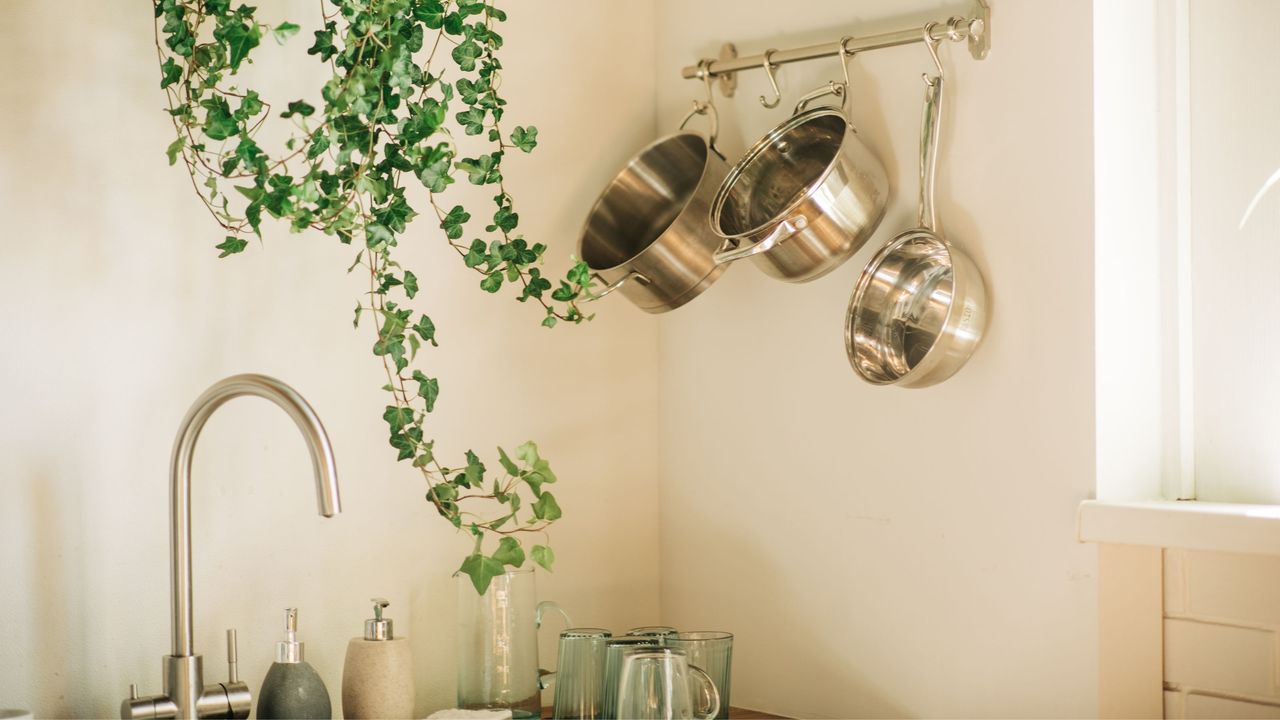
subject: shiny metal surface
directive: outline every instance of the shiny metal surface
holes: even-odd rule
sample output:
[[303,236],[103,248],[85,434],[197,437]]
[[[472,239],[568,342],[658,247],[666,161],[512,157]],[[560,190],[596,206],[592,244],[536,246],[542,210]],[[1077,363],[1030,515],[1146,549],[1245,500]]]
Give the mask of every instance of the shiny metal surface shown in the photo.
[[[981,340],[986,318],[986,287],[981,273],[965,253],[935,232],[934,191],[944,78],[934,42],[926,43],[940,74],[934,77],[924,76],[926,95],[922,119],[919,220],[920,227],[903,232],[873,256],[854,289],[845,321],[845,346],[851,366],[866,381],[879,385],[896,384],[905,387],[925,387],[949,378],[967,361]],[[931,37],[927,28],[923,36]]]
[[687,303],[711,285],[725,269],[711,258],[720,240],[705,226],[710,200],[728,170],[728,164],[712,149],[712,144],[696,133],[682,131],[657,140],[637,154],[604,190],[589,213],[579,241],[579,255],[610,293],[615,288],[643,310],[653,313],[666,312]]
[[748,256],[766,274],[785,281],[804,282],[823,276],[843,263],[869,240],[885,213],[889,191],[885,167],[861,140],[839,108],[819,107],[801,111],[771,131],[751,148],[727,176],[711,203],[710,222],[713,231],[725,240],[715,258],[724,264]]
[[[991,40],[991,10],[986,0],[977,0],[969,17],[952,17],[942,22],[929,23],[929,36],[934,40],[948,39],[957,42],[966,41],[971,55],[976,60],[985,59],[989,53]],[[731,78],[732,87],[720,84],[725,97],[732,97],[736,82],[736,73],[743,70],[762,69],[765,58],[763,54],[738,57],[735,49],[729,57],[723,51],[720,58],[704,67],[700,64],[682,68],[681,75],[683,79],[701,79],[704,72],[715,78]],[[920,27],[853,38],[845,48],[845,52],[854,53],[900,46],[924,41]],[[836,56],[839,52],[831,43],[826,43],[799,48],[772,51],[769,60],[774,67],[792,63]]]
[[[195,401],[182,422],[174,444],[170,465],[172,654],[163,658],[164,694],[148,698],[132,698],[121,704],[122,717],[167,717],[186,718],[209,717],[248,717],[252,701],[247,686],[237,682],[203,685],[202,658],[193,651],[192,573],[191,566],[191,473],[192,455],[200,433],[210,416],[228,400],[250,394],[272,401],[290,415],[306,440],[315,476],[318,512],[329,518],[341,511],[340,495],[332,446],[316,413],[296,391],[276,379],[260,375],[245,374],[226,378],[213,385]],[[236,660],[234,632],[228,634],[228,666],[234,679]]]

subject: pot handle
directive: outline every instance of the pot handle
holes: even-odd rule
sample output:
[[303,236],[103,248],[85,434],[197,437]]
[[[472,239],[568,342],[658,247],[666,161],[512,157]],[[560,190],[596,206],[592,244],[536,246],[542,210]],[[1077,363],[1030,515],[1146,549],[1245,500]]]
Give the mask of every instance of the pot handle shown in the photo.
[[725,264],[766,252],[804,230],[808,227],[808,219],[803,215],[798,215],[781,222],[764,240],[737,247],[737,240],[727,239],[713,255],[713,260],[718,264]]
[[651,283],[647,277],[635,270],[631,270],[620,279],[612,283],[608,283],[597,273],[592,272],[592,277],[605,286],[601,292],[588,296],[583,299],[584,302],[593,302],[604,297],[618,289],[629,280],[634,279],[643,285],[647,285]]
[[840,99],[842,109],[844,104],[847,91],[847,84],[841,82],[829,81],[826,86],[817,89],[808,93],[801,98],[796,105],[792,115],[798,114],[807,109],[808,104],[817,99],[829,95],[833,95]]
[[704,102],[695,100],[692,108],[686,115],[677,129],[683,130],[689,121],[696,115],[708,115],[710,126],[707,142],[710,149],[724,161],[725,157],[716,145],[719,127],[718,114],[714,105],[710,101]]

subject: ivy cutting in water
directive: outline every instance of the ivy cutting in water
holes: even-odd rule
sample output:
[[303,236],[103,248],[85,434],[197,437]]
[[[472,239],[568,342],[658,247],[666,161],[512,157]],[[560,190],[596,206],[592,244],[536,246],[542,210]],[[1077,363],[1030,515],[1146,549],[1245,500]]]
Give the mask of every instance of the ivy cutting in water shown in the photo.
[[[446,464],[425,429],[441,395],[440,379],[418,365],[438,343],[433,319],[410,305],[426,281],[396,260],[408,225],[419,215],[406,198],[406,184],[417,181],[426,189],[429,213],[464,267],[477,274],[480,291],[497,293],[508,287],[519,302],[540,305],[543,326],[588,320],[576,303],[589,297],[590,272],[580,260],[556,284],[539,269],[547,247],[518,235],[519,215],[504,182],[503,163],[511,151],[531,153],[539,141],[536,127],[503,127],[506,103],[500,94],[502,37],[493,29],[507,17],[491,0],[321,0],[319,26],[306,53],[329,66],[330,75],[318,92],[319,104],[302,97],[277,110],[257,91],[235,81],[264,39],[286,45],[303,29],[290,21],[270,26],[256,19],[256,8],[226,0],[153,0],[157,27],[156,46],[175,138],[166,151],[170,164],[184,164],[197,194],[223,232],[215,248],[224,258],[244,251],[267,217],[287,222],[292,231],[318,230],[358,249],[349,271],[367,270],[370,288],[353,310],[353,325],[364,323],[373,330],[372,353],[384,367],[389,400],[382,417],[398,460],[412,463],[427,481],[427,498],[443,518],[474,536],[474,547],[459,569],[483,593],[492,578],[527,561],[521,535],[544,532],[562,513],[548,486],[557,478],[533,442],[497,452],[497,471],[470,450]],[[482,209],[444,201],[455,181],[492,190],[492,204]],[[280,152],[270,152],[255,139],[269,119],[289,123],[289,138]],[[454,141],[458,131],[488,143],[486,152],[465,156]],[[532,561],[550,570],[555,556],[546,542],[528,548]],[[495,537],[498,542],[486,553],[484,540]]]

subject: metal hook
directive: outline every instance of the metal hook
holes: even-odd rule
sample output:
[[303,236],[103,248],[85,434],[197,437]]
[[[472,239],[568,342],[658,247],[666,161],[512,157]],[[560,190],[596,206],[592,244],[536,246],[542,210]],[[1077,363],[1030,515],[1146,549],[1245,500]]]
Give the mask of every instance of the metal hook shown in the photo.
[[847,48],[847,43],[854,38],[851,36],[843,36],[839,42],[839,46],[842,68],[846,87],[850,86],[850,79],[848,65],[848,59],[855,55],[857,51],[849,51]]
[[781,95],[773,70],[776,66],[771,61],[772,54],[776,52],[776,49],[771,48],[764,53],[762,66],[765,71],[775,96],[772,101],[767,100],[764,95],[759,96],[759,101],[765,108],[770,109],[776,108],[781,103]]
[[[942,40],[933,38],[932,32],[937,23],[932,21],[924,26],[923,33],[923,40],[938,71],[937,79],[942,79],[945,73],[937,51],[937,49]],[[924,82],[931,87],[935,85],[935,79],[925,73],[921,75]]]
[[711,83],[711,73],[709,68],[713,61],[707,57],[699,61],[698,66],[698,73],[703,81],[706,98],[705,102],[709,105],[713,103],[713,97]]

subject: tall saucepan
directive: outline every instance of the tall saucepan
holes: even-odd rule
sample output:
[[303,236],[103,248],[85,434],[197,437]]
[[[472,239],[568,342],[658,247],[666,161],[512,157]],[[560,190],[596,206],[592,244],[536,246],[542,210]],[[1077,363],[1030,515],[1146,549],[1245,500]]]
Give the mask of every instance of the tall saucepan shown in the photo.
[[936,231],[934,191],[944,78],[930,24],[924,31],[925,41],[938,69],[938,76],[924,76],[926,91],[922,122],[919,226],[899,234],[870,260],[854,290],[845,320],[845,344],[850,363],[859,376],[871,384],[922,388],[948,379],[970,358],[980,341],[985,327],[987,299],[983,276],[968,256]]
[[[767,275],[790,282],[806,282],[826,275],[848,259],[870,239],[884,215],[889,193],[886,168],[859,136],[844,110],[849,93],[847,64],[844,83],[832,82],[801,99],[791,117],[761,138],[731,170],[711,203],[710,226],[724,242],[714,258],[722,264],[748,258]],[[807,108],[810,102],[828,93],[842,100],[841,105]],[[846,38],[840,43],[842,64],[847,61]]]
[[[728,171],[728,164],[715,146],[718,122],[710,97],[708,74],[707,102],[697,102],[680,126],[682,130],[655,141],[635,155],[602,192],[590,211],[579,240],[579,253],[595,279],[604,285],[593,300],[618,290],[641,309],[651,313],[662,313],[679,307],[705,291],[726,268],[712,259],[720,241],[705,224],[710,201]],[[707,115],[712,126],[708,138],[682,129],[694,115]]]

